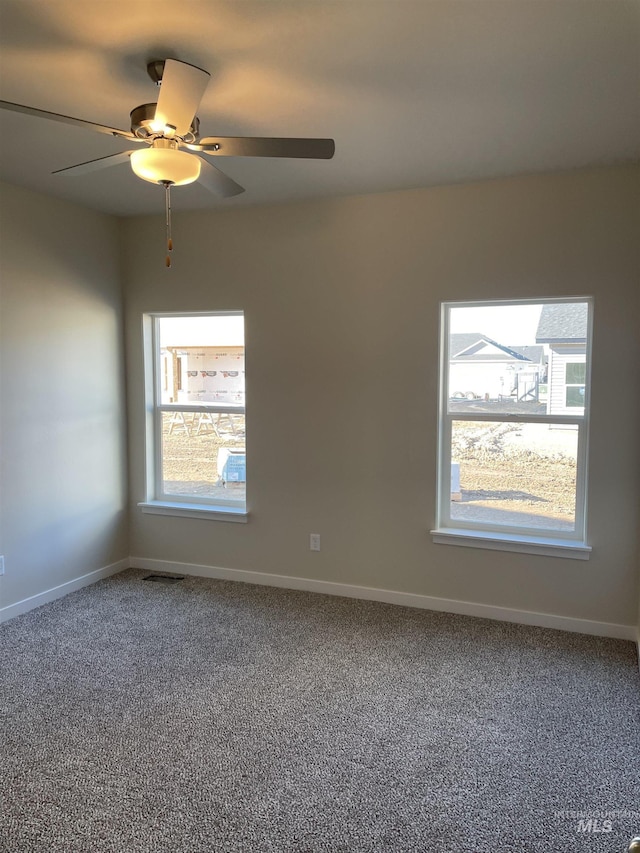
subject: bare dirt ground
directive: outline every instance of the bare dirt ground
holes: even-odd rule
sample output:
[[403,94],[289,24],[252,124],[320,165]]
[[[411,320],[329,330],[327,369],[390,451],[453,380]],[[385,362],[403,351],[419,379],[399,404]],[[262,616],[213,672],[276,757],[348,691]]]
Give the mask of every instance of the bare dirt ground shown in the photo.
[[172,423],[170,415],[165,415],[163,426],[163,475],[166,493],[180,495],[190,494],[221,500],[243,500],[245,496],[245,483],[234,483],[222,484],[217,466],[218,450],[225,447],[245,447],[245,415],[213,415],[212,420],[200,419],[198,414],[190,415],[186,414],[183,422],[177,419]]
[[558,530],[570,530],[574,528],[577,431],[570,429],[551,429],[545,424],[519,424],[455,422],[452,440],[452,461],[459,462],[462,500],[451,504],[452,519],[491,521],[504,524],[548,527]]
[[[452,440],[452,461],[459,463],[462,501],[451,503],[452,520],[474,520],[515,525],[543,527],[559,530],[572,530],[574,525],[576,468],[576,430],[552,429],[542,424],[471,423],[457,421],[454,425]],[[171,423],[171,416],[166,415],[163,432],[165,492],[178,495],[199,495],[217,500],[245,499],[245,483],[222,485],[217,467],[218,449],[225,447],[245,447],[244,416],[223,416],[215,423],[201,423],[197,415],[185,416],[186,423]]]

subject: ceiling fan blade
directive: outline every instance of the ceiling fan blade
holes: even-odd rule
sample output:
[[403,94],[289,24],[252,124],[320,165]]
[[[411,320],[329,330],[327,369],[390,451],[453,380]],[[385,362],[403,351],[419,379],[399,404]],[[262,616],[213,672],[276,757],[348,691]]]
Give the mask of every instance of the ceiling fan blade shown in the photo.
[[197,158],[201,160],[201,169],[198,181],[210,191],[215,194],[225,197],[231,197],[240,194],[246,190],[216,167],[201,158]]
[[331,159],[335,152],[335,143],[333,139],[295,138],[230,137],[208,137],[200,140],[198,144],[191,145],[187,147],[212,155],[219,156],[285,157],[292,158]]
[[177,136],[183,136],[188,133],[209,80],[210,76],[208,72],[186,63],[171,59],[166,59],[164,66],[158,101],[156,109],[155,120],[176,128]]
[[134,152],[131,150],[98,158],[75,165],[54,171],[52,174],[59,174],[63,173],[77,175],[85,174],[94,171],[122,163],[128,160],[130,156]]
[[140,141],[129,131],[123,130],[64,115],[6,101],[0,101],[0,109],[8,110],[77,126],[114,136],[123,138],[134,141]]

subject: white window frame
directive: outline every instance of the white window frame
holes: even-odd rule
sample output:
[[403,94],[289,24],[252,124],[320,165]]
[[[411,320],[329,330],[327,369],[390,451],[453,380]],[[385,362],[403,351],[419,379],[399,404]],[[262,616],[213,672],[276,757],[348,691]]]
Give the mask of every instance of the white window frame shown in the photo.
[[178,495],[166,493],[163,488],[162,431],[163,415],[167,413],[204,414],[244,414],[246,424],[246,404],[222,404],[211,402],[194,404],[162,403],[163,370],[161,361],[159,323],[164,318],[193,318],[233,316],[244,317],[244,311],[209,311],[205,312],[156,312],[145,314],[143,318],[146,441],[145,466],[146,499],[137,505],[146,513],[218,520],[247,522],[248,516],[246,502],[235,499],[216,499],[198,495]]
[[[432,533],[434,541],[440,544],[450,544],[582,559],[588,559],[591,549],[587,542],[587,473],[593,313],[593,301],[591,297],[576,296],[563,298],[544,297],[529,299],[465,301],[447,301],[441,303],[439,351],[439,409],[436,526]],[[448,412],[449,341],[450,311],[456,308],[498,307],[552,303],[570,303],[586,302],[588,306],[587,325],[585,398],[584,409],[576,413],[536,415]],[[451,447],[452,427],[453,421],[512,423],[535,423],[574,427],[578,430],[576,476],[576,498],[575,529],[571,531],[544,530],[525,527],[451,519]]]

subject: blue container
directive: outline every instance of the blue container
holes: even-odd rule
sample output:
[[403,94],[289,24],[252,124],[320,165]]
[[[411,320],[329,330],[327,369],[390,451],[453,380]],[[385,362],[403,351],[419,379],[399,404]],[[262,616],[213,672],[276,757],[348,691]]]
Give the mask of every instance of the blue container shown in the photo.
[[227,447],[219,449],[217,462],[219,477],[225,483],[246,482],[246,452],[244,448],[232,448]]

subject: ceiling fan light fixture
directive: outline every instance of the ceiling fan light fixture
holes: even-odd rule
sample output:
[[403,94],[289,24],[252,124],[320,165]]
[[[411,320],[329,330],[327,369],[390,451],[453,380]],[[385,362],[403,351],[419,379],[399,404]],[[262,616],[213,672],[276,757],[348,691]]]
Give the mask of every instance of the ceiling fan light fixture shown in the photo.
[[332,139],[274,138],[252,137],[218,137],[200,138],[200,123],[196,113],[210,77],[209,72],[188,63],[168,58],[149,62],[147,69],[153,81],[162,84],[157,102],[142,104],[132,109],[130,131],[11,102],[0,100],[0,110],[8,110],[96,131],[114,137],[148,145],[141,150],[129,150],[59,169],[55,173],[78,174],[125,162],[128,158],[134,175],[147,182],[163,185],[165,192],[167,239],[167,267],[171,266],[170,255],[172,248],[170,187],[190,184],[199,179],[206,189],[226,197],[235,196],[244,191],[242,187],[206,159],[181,150],[183,146],[201,154],[234,157],[270,157],[321,159],[332,159],[336,146]]
[[129,158],[133,172],[140,178],[146,181],[159,184],[164,184],[168,183],[174,186],[179,186],[195,182],[200,174],[200,160],[195,156],[179,150],[174,147],[155,147],[134,151]]

